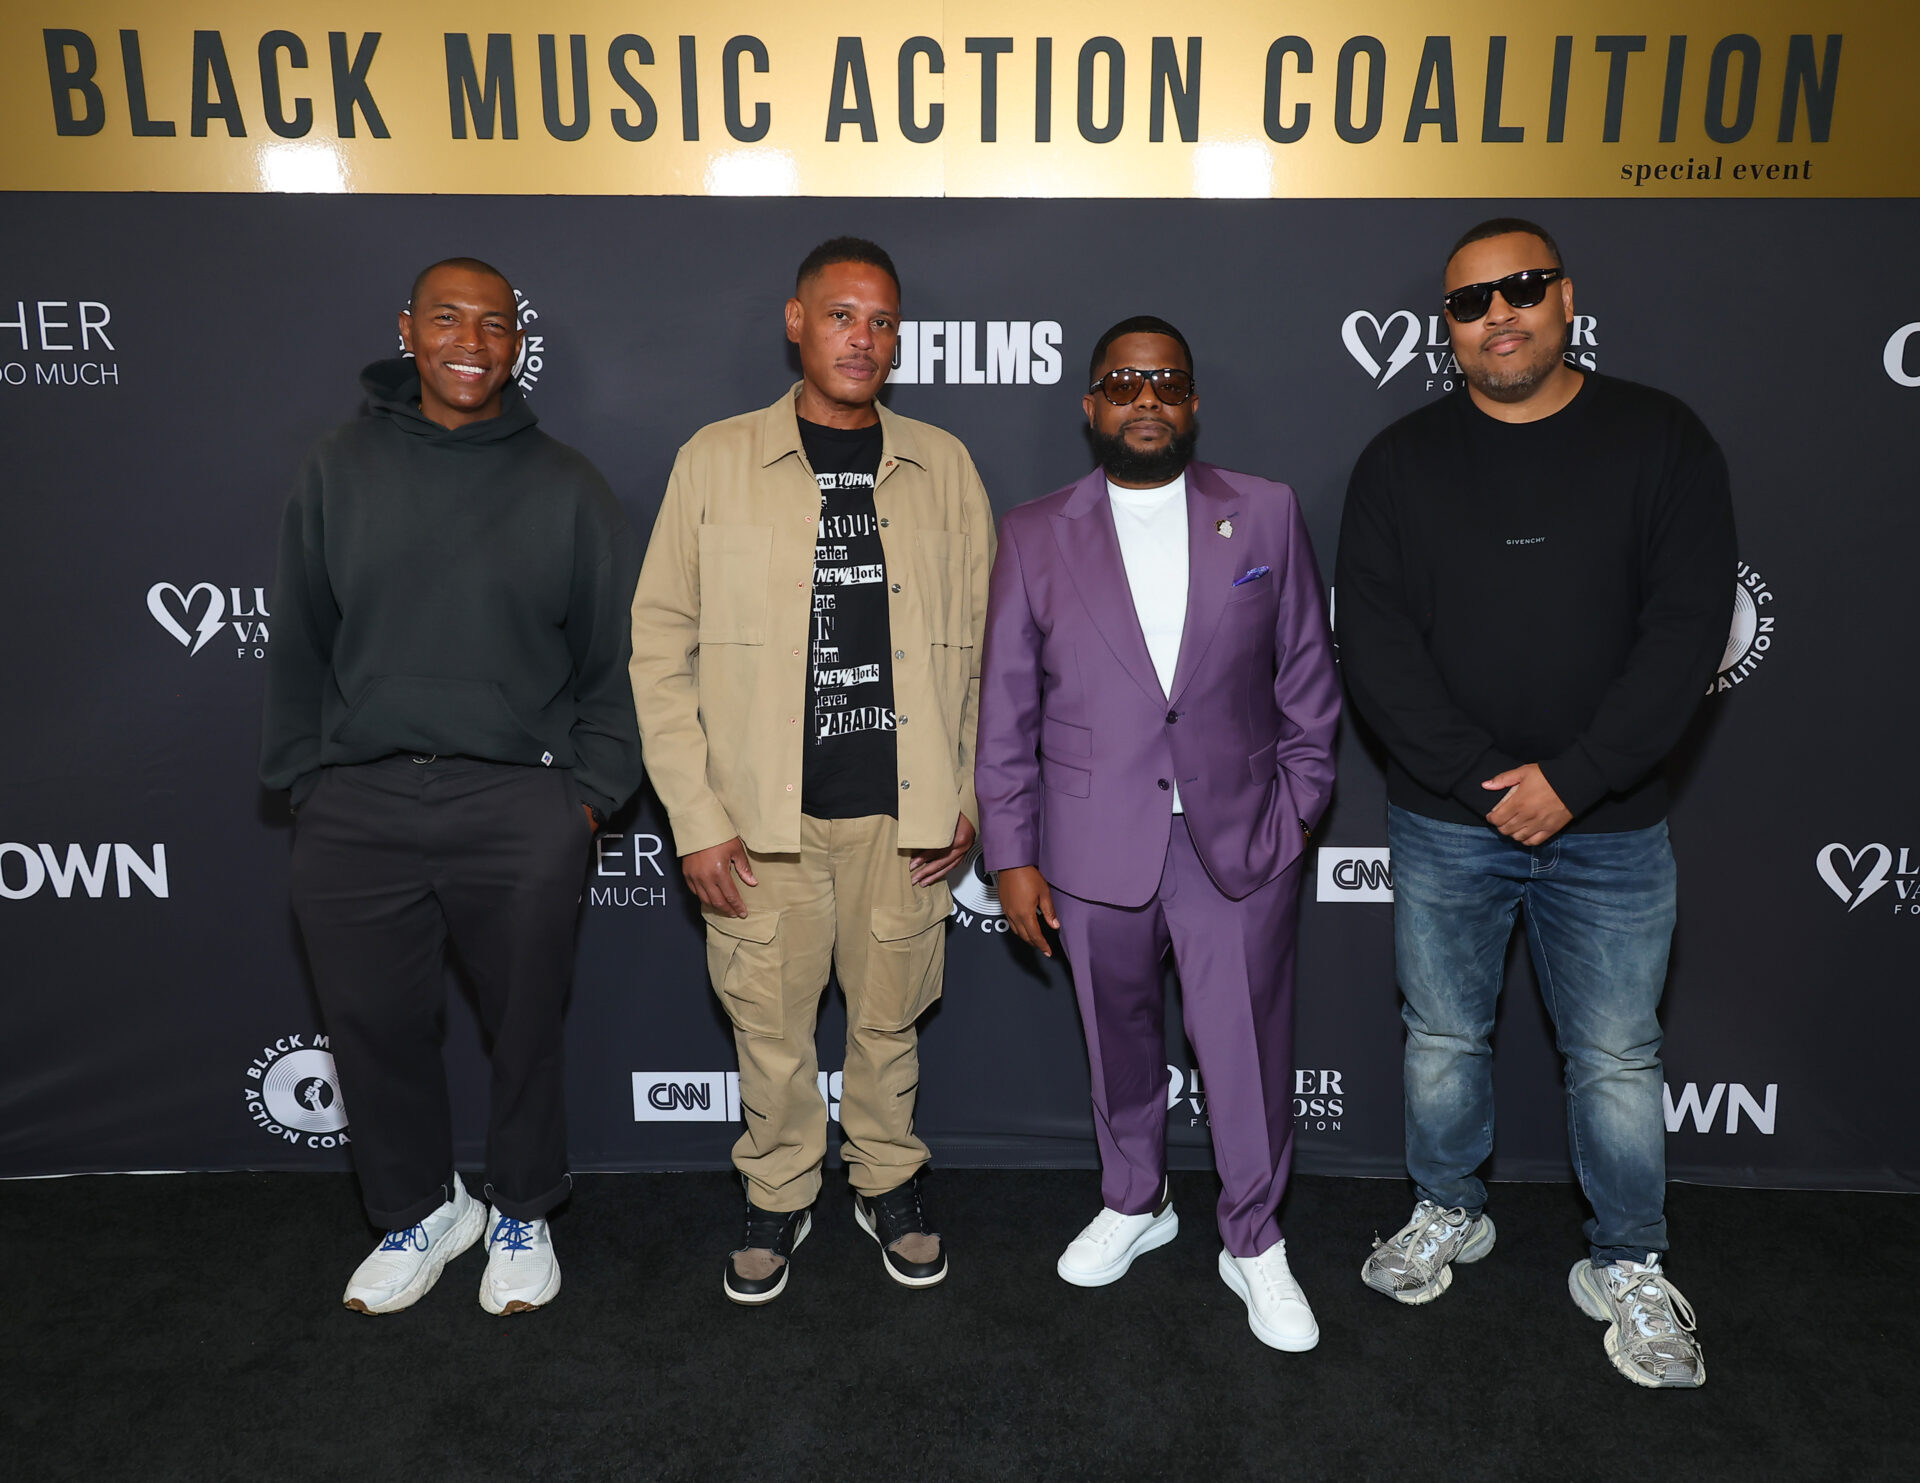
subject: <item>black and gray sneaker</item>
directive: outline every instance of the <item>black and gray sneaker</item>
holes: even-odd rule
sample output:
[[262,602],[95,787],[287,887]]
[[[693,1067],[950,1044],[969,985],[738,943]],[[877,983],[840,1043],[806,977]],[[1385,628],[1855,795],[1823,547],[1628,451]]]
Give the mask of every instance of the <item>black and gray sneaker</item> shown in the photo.
[[856,1222],[881,1246],[885,1271],[894,1281],[913,1288],[929,1287],[944,1281],[948,1268],[942,1237],[929,1229],[921,1204],[918,1175],[894,1189],[876,1197],[855,1195]]
[[787,1212],[765,1211],[749,1202],[743,1246],[731,1253],[724,1268],[723,1291],[731,1301],[745,1305],[764,1304],[780,1295],[787,1283],[792,1252],[805,1240],[811,1229],[810,1209]]
[[1373,1249],[1361,1267],[1364,1284],[1406,1305],[1423,1305],[1443,1294],[1451,1284],[1453,1263],[1469,1264],[1485,1257],[1493,1249],[1496,1233],[1491,1219],[1484,1213],[1470,1217],[1460,1208],[1444,1209],[1431,1201],[1421,1200],[1407,1224],[1384,1242],[1376,1237]]
[[1599,1268],[1583,1257],[1569,1272],[1569,1290],[1576,1304],[1590,1317],[1610,1324],[1603,1343],[1614,1366],[1637,1385],[1650,1388],[1693,1388],[1705,1384],[1704,1356],[1694,1335],[1695,1317],[1689,1303],[1663,1272],[1657,1253],[1648,1264],[1617,1262]]

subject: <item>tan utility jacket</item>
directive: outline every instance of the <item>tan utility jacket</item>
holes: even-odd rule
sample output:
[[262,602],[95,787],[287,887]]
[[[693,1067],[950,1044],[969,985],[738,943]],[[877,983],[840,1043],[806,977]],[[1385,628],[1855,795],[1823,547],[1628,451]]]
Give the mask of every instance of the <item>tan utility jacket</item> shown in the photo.
[[[633,599],[631,677],[648,776],[669,813],[676,851],[682,856],[739,836],[751,850],[769,854],[799,850],[806,683],[819,491],[804,455],[795,408],[797,386],[772,406],[706,426],[679,449]],[[991,508],[971,457],[952,434],[879,408],[884,444],[874,492],[889,586],[899,799],[899,844],[906,850],[950,845],[961,813],[977,824],[973,771],[983,633],[995,535]]]

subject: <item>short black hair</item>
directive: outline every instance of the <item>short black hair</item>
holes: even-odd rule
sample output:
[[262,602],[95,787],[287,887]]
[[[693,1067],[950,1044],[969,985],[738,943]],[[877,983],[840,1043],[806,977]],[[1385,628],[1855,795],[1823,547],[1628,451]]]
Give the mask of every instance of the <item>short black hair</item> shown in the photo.
[[1554,267],[1564,268],[1564,261],[1557,242],[1545,228],[1532,221],[1516,217],[1497,217],[1483,221],[1469,230],[1458,239],[1448,253],[1447,264],[1466,246],[1479,241],[1510,234],[1530,234],[1541,240],[1552,258]]
[[515,294],[510,280],[496,267],[478,258],[467,256],[455,256],[437,261],[422,269],[416,276],[409,294],[408,307],[410,313],[425,281],[433,272],[443,268],[456,268],[495,277],[508,287],[510,297]]
[[1179,344],[1186,356],[1190,374],[1195,367],[1192,352],[1185,336],[1171,323],[1155,315],[1136,315],[1122,320],[1111,327],[1097,340],[1090,357],[1088,376],[1089,384],[1097,378],[1100,366],[1111,344],[1119,338],[1133,334],[1156,334],[1171,338]]
[[828,266],[843,263],[858,263],[877,267],[885,271],[894,282],[897,294],[901,288],[900,277],[889,254],[877,244],[867,239],[851,236],[839,236],[823,242],[810,251],[802,260],[796,273],[795,286],[796,294],[806,282]]

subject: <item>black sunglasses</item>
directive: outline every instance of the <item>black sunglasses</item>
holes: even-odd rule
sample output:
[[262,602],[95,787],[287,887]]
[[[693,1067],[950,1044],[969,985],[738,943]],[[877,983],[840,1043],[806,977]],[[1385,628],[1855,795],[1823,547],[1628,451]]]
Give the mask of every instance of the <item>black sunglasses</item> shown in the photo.
[[1470,323],[1481,319],[1490,309],[1493,295],[1497,291],[1513,309],[1528,309],[1542,302],[1551,283],[1563,276],[1563,268],[1523,270],[1494,281],[1463,286],[1446,294],[1444,301],[1448,313],[1458,323]]
[[1175,368],[1147,369],[1132,367],[1114,368],[1092,384],[1088,392],[1099,391],[1112,405],[1121,406],[1133,403],[1147,384],[1152,383],[1157,400],[1164,405],[1179,405],[1189,399],[1197,389],[1190,371]]

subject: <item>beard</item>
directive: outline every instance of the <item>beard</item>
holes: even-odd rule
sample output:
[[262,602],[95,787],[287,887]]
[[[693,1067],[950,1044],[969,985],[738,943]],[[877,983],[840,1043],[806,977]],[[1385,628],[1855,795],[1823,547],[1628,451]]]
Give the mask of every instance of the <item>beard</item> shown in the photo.
[[1197,443],[1198,429],[1197,421],[1184,433],[1176,433],[1167,444],[1152,450],[1137,450],[1125,442],[1125,427],[1111,436],[1103,435],[1096,428],[1091,434],[1097,460],[1108,476],[1118,482],[1124,481],[1151,485],[1169,482],[1181,473],[1190,461]]
[[1470,366],[1462,361],[1462,371],[1474,387],[1491,400],[1503,403],[1516,403],[1528,399],[1562,362],[1563,355],[1570,343],[1571,325],[1564,325],[1550,355],[1528,359],[1525,364],[1515,365],[1510,361],[1496,365],[1491,358],[1479,360]]

